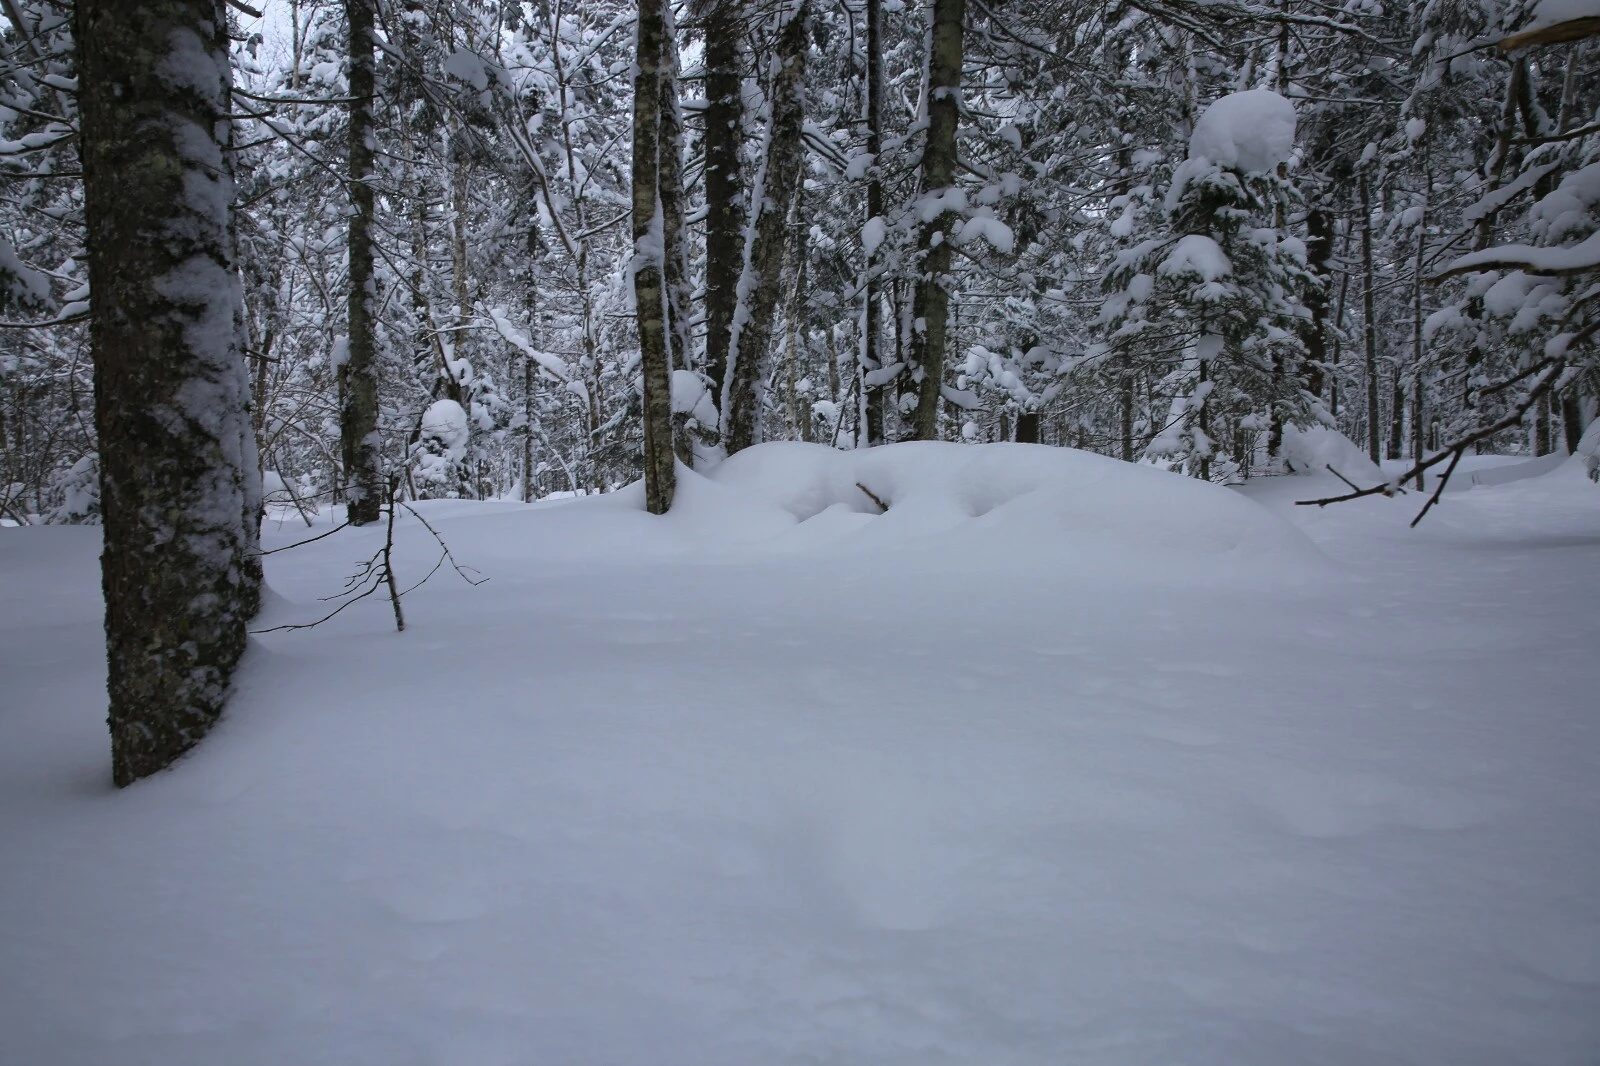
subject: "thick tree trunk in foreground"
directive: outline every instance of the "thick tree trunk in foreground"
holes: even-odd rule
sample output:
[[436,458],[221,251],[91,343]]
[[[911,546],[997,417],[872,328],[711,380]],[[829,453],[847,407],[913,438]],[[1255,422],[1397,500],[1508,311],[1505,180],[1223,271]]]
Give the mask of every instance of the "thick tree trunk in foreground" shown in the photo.
[[259,603],[259,567],[246,518],[259,494],[248,412],[249,384],[238,335],[242,311],[231,224],[232,180],[226,155],[230,81],[223,0],[79,0],[76,11],[95,398],[104,521],[103,580],[114,781],[121,787],[164,768],[201,739],[221,712],[232,672],[246,644],[246,625]]
[[343,385],[341,413],[341,444],[349,519],[354,526],[377,522],[384,493],[378,430],[378,388],[373,303],[376,297],[372,232],[374,193],[370,180],[374,159],[374,0],[345,0],[349,36],[349,185],[352,211],[348,228],[349,290],[347,360],[340,370]]
[[751,199],[755,216],[745,256],[731,338],[726,404],[723,412],[724,444],[729,455],[760,442],[764,381],[787,241],[788,217],[803,166],[803,96],[809,28],[809,4],[802,0],[780,36],[774,58],[779,67],[773,80],[768,153],[760,175],[753,184]]
[[[946,286],[952,255],[950,237],[956,214],[946,210],[923,225],[919,239],[918,277],[913,312],[912,362],[922,375],[912,434],[918,440],[937,440],[939,407],[947,353],[950,294]],[[935,0],[928,84],[928,133],[922,163],[923,196],[941,195],[953,189],[957,156],[956,138],[960,109],[960,83],[963,61],[964,0]]]
[[740,38],[744,9],[743,0],[714,0],[703,5],[707,107],[705,112],[706,266],[705,287],[706,371],[712,396],[720,408],[725,387],[730,338],[742,268],[745,209],[739,156],[743,133],[743,99],[744,58]]
[[632,223],[634,242],[634,286],[643,378],[644,476],[647,509],[653,514],[663,514],[670,508],[675,488],[675,474],[670,401],[670,344],[666,311],[664,225],[659,187],[662,91],[676,92],[670,81],[663,87],[663,63],[667,17],[663,9],[667,0],[640,0],[637,36],[637,72],[633,119]]

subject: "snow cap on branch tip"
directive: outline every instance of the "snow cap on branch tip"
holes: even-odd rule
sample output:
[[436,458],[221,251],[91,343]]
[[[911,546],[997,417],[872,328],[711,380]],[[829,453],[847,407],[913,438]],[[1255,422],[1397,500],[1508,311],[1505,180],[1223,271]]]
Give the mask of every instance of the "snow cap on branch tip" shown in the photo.
[[1286,98],[1271,90],[1257,89],[1230,94],[1214,101],[1200,116],[1190,140],[1188,157],[1192,160],[1205,159],[1219,167],[1250,173],[1270,173],[1281,163],[1287,162],[1293,150],[1296,122],[1293,106]]

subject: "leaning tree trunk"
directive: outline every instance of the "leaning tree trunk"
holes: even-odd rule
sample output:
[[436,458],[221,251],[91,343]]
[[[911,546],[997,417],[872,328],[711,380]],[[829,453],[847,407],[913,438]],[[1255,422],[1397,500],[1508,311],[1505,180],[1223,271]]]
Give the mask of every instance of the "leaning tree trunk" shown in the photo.
[[633,118],[632,228],[634,241],[634,284],[643,379],[644,475],[647,508],[651,514],[664,514],[670,508],[675,490],[675,475],[670,402],[670,346],[666,313],[663,209],[659,192],[662,91],[676,92],[670,78],[663,85],[663,61],[668,18],[664,10],[667,0],[640,0],[637,33],[637,69]]
[[745,218],[740,162],[743,127],[743,87],[744,67],[740,30],[745,6],[742,0],[714,0],[704,5],[706,104],[704,142],[706,210],[705,312],[706,324],[705,368],[714,402],[720,407],[725,386],[730,340],[742,267]]
[[731,337],[727,392],[723,415],[725,449],[730,455],[761,441],[762,387],[772,334],[787,237],[787,220],[803,165],[803,95],[810,6],[802,0],[780,35],[775,56],[777,69],[773,79],[768,154],[753,185],[751,200],[755,217],[748,236]]
[[242,306],[231,223],[233,187],[227,150],[231,90],[224,0],[79,0],[75,11],[95,390],[104,526],[102,565],[114,782],[120,786],[163,769],[198,741],[219,716],[260,596],[248,515],[259,489],[248,414],[249,386],[239,338]]
[[348,153],[351,212],[348,227],[349,284],[347,357],[342,369],[341,442],[349,520],[354,526],[377,522],[384,493],[378,427],[378,386],[374,318],[375,288],[372,226],[375,196],[371,181],[375,152],[373,106],[374,92],[375,0],[345,0],[349,37],[349,132]]
[[[922,375],[912,434],[918,440],[936,440],[948,341],[949,291],[946,286],[952,258],[951,231],[956,215],[945,210],[922,226],[919,238],[918,279],[913,308],[912,362]],[[964,0],[935,0],[928,82],[928,133],[922,161],[923,196],[930,197],[946,193],[953,187],[957,155],[956,137],[960,110],[960,83],[963,61]]]

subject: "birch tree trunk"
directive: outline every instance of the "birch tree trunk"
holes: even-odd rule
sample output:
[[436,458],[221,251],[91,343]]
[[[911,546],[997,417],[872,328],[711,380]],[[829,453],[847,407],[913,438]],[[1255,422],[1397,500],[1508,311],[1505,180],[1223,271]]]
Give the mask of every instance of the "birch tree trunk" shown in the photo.
[[[679,64],[675,25],[670,4],[664,6],[663,48],[661,74],[660,131],[658,171],[658,191],[662,207],[664,254],[663,269],[668,323],[669,365],[673,370],[691,370],[690,321],[692,292],[685,238],[685,196],[683,180],[683,117],[677,89]],[[686,418],[673,418],[674,454],[687,466],[693,465],[693,443],[684,425]]]
[[730,455],[761,441],[762,395],[788,234],[787,220],[803,164],[803,98],[809,19],[809,2],[802,0],[781,32],[774,59],[777,69],[773,79],[768,154],[752,189],[752,212],[731,335],[727,395],[723,414],[725,450]]
[[230,216],[234,192],[228,154],[231,84],[223,0],[80,0],[75,9],[94,373],[104,529],[102,560],[113,778],[119,787],[165,768],[202,738],[222,710],[232,672],[246,645],[246,624],[259,605],[259,571],[250,524],[260,487],[248,414],[249,385],[240,340],[242,305]]
[[375,138],[373,117],[375,25],[374,0],[345,0],[349,38],[349,188],[352,208],[348,228],[349,290],[347,358],[340,370],[342,384],[341,443],[349,521],[356,526],[378,521],[383,494],[378,417],[378,382],[373,305],[376,297],[372,227],[375,195],[370,181],[374,160]]
[[[948,342],[949,291],[946,287],[952,256],[950,237],[955,214],[945,210],[922,226],[919,238],[918,278],[913,307],[912,360],[922,375],[912,434],[918,440],[937,440],[939,410]],[[922,184],[924,197],[938,196],[953,187],[957,153],[956,137],[960,110],[960,82],[963,64],[964,0],[934,0],[932,38],[928,79],[928,133],[922,161]]]
[[664,10],[667,0],[640,0],[637,33],[637,67],[633,119],[632,229],[634,242],[634,286],[643,380],[644,474],[647,511],[662,515],[670,508],[675,488],[670,395],[670,343],[666,318],[664,229],[661,199],[659,192],[664,43],[668,18]]

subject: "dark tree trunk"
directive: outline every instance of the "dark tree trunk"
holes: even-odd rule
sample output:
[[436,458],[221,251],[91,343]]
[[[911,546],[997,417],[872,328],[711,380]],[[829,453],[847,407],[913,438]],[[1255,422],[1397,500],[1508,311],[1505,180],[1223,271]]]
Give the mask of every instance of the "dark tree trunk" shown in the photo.
[[[635,245],[634,284],[643,380],[644,476],[647,509],[653,514],[664,514],[671,506],[675,488],[675,474],[670,401],[670,343],[666,317],[664,228],[659,190],[661,117],[666,26],[665,0],[640,0],[637,33],[637,70],[633,118],[632,228]],[[667,91],[677,91],[668,78]]]
[[166,767],[202,738],[221,712],[234,667],[246,645],[246,624],[259,605],[259,568],[250,524],[260,491],[248,411],[249,384],[240,341],[242,307],[231,222],[232,184],[223,116],[231,109],[224,0],[79,0],[75,11],[95,390],[104,529],[102,565],[114,782],[121,787]]
[[[882,27],[882,0],[866,0],[866,150],[872,158],[866,194],[866,213],[869,221],[884,216],[884,195],[879,156],[882,150],[883,96]],[[884,383],[866,384],[866,376],[881,368],[882,300],[879,288],[879,259],[876,248],[867,258],[866,280],[862,290],[865,303],[863,347],[861,364],[865,413],[865,438],[869,446],[883,443],[885,438],[884,411]]]
[[1019,443],[1029,443],[1036,444],[1040,443],[1040,416],[1038,412],[1022,412],[1017,415],[1015,440]]
[[743,99],[744,56],[740,37],[744,12],[744,0],[714,0],[704,6],[706,87],[707,97],[704,142],[707,211],[705,284],[706,372],[714,402],[721,406],[725,386],[729,347],[743,257],[745,210],[740,164],[743,129]]
[[1312,318],[1305,338],[1307,351],[1303,384],[1306,391],[1320,400],[1324,387],[1328,350],[1329,269],[1332,260],[1333,216],[1327,209],[1319,206],[1311,209],[1307,218],[1308,248],[1308,265],[1317,282],[1306,293],[1306,303]]
[[1576,454],[1584,429],[1581,405],[1575,388],[1569,388],[1561,399],[1561,412],[1565,444],[1568,454]]
[[[912,434],[916,440],[937,440],[943,378],[947,355],[950,294],[946,286],[952,256],[951,233],[955,215],[947,210],[922,226],[919,241],[918,279],[913,308],[912,362],[922,375]],[[960,84],[963,62],[964,0],[934,0],[931,50],[928,80],[928,133],[922,161],[923,196],[940,195],[953,187],[957,155],[956,136],[960,113]]]
[[376,292],[372,230],[374,195],[371,179],[375,149],[373,121],[375,24],[374,0],[346,0],[345,8],[349,34],[349,132],[348,153],[351,212],[348,228],[349,289],[347,358],[340,371],[342,384],[341,441],[349,519],[354,526],[377,522],[384,493],[378,425],[378,387],[374,319]]
[[1367,436],[1368,457],[1376,465],[1380,459],[1380,423],[1377,353],[1377,332],[1374,317],[1374,277],[1370,188],[1367,178],[1364,173],[1360,180],[1360,199],[1362,214],[1363,301]]
[[1132,462],[1134,458],[1133,425],[1134,423],[1135,385],[1131,356],[1124,356],[1119,360],[1122,364],[1119,384],[1120,398],[1120,435],[1121,457],[1125,462]]
[[809,5],[803,0],[780,34],[776,52],[778,70],[773,82],[768,156],[750,195],[755,215],[739,289],[739,306],[732,331],[727,396],[723,416],[725,449],[731,455],[760,441],[765,375],[788,235],[788,217],[803,166],[803,97],[809,29]]

